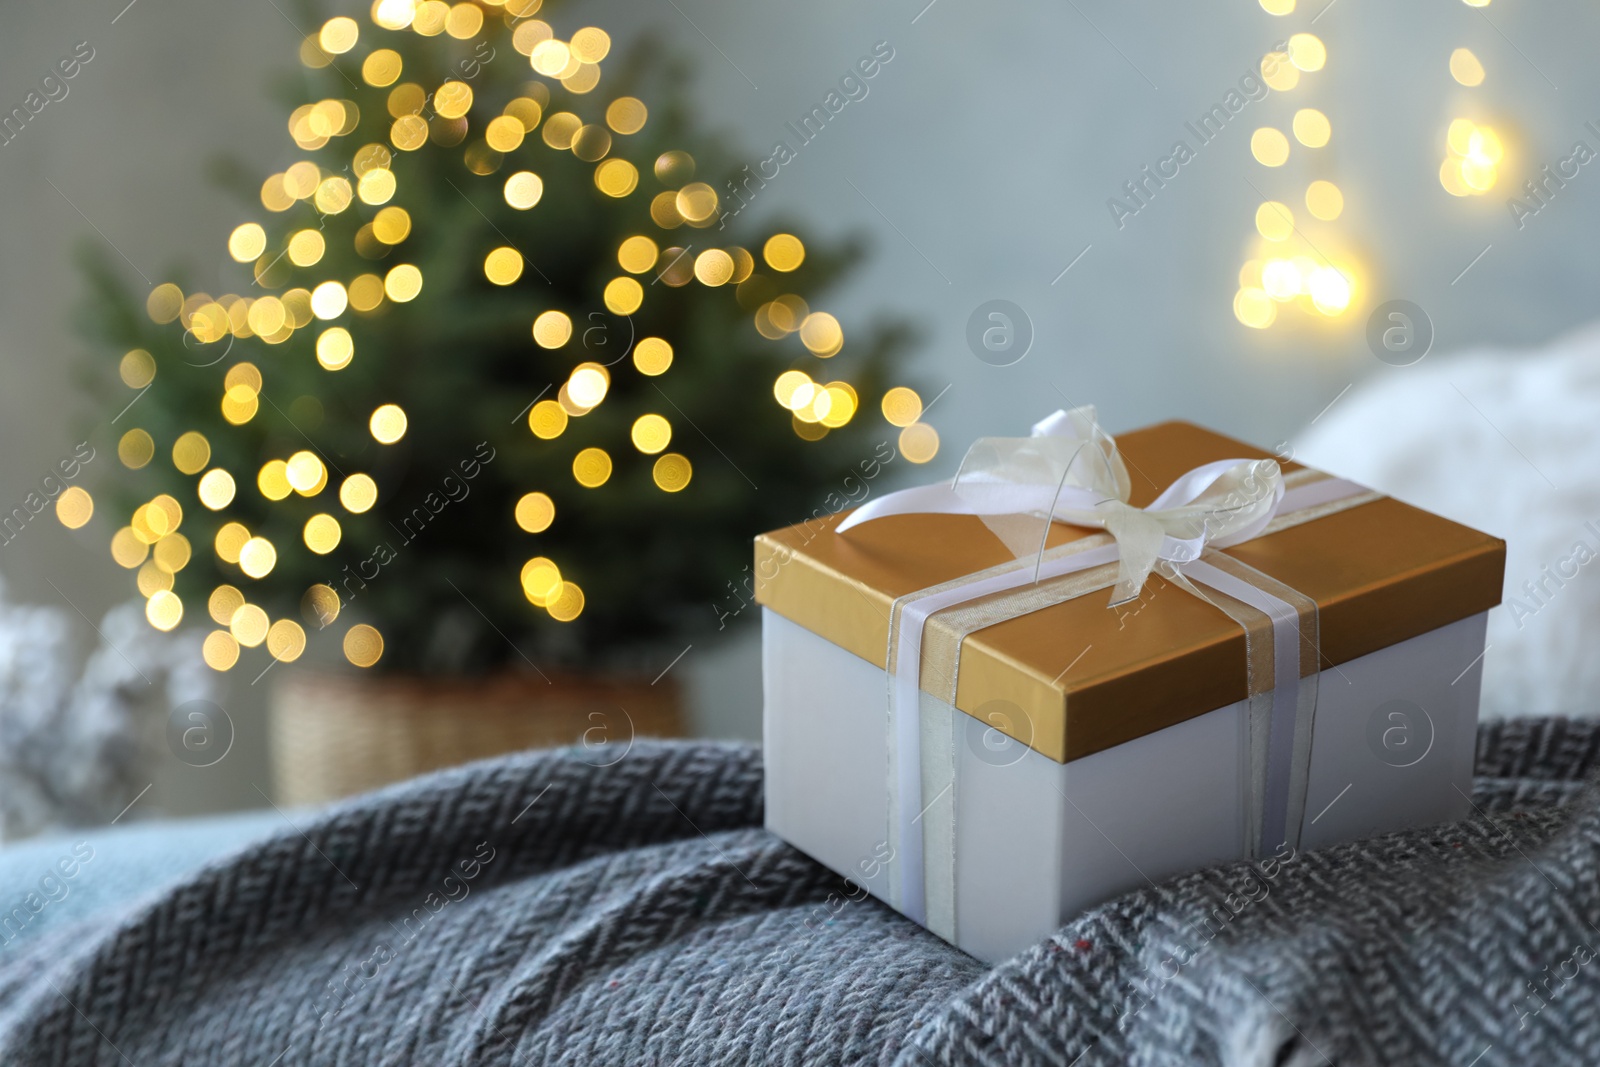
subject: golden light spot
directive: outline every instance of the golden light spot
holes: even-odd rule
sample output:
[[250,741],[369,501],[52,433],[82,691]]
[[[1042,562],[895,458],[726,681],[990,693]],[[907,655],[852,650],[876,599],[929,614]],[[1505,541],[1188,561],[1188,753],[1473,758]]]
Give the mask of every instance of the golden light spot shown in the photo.
[[1490,0],[1462,0],[1466,5],[1472,7],[1485,7],[1489,5]]
[[309,587],[301,601],[301,611],[308,624],[314,626],[319,630],[336,620],[341,608],[341,602],[335,590],[324,584],[319,583]]
[[207,666],[218,671],[227,671],[236,664],[240,654],[238,641],[229,633],[219,630],[208,634],[202,645],[202,657]]
[[574,138],[583,126],[582,119],[570,112],[559,112],[549,116],[545,121],[541,136],[547,145],[558,150],[570,149]]
[[145,545],[154,544],[166,531],[166,520],[164,514],[158,512],[154,513],[154,525],[152,525],[152,513],[148,505],[142,505],[135,509],[130,519],[130,528],[135,536]]
[[257,579],[263,578],[273,570],[277,559],[275,547],[266,539],[258,536],[250,538],[240,549],[239,567],[247,576]]
[[1268,13],[1277,16],[1282,16],[1292,13],[1295,8],[1295,0],[1260,0],[1261,7]]
[[585,604],[584,594],[577,584],[565,580],[556,596],[547,605],[547,611],[555,621],[566,622],[576,619],[581,613]]
[[1484,81],[1485,71],[1481,62],[1471,50],[1463,47],[1454,50],[1449,59],[1449,68],[1451,75],[1459,84],[1469,87],[1476,87]]
[[208,611],[212,619],[220,625],[228,625],[239,608],[243,607],[246,601],[242,592],[232,585],[223,584],[215,587],[208,600]]
[[353,356],[353,339],[347,330],[341,327],[333,327],[324,331],[319,335],[316,346],[316,353],[319,364],[330,371],[340,370],[349,364]]
[[161,631],[171,631],[180,623],[183,613],[183,607],[181,599],[169,590],[159,590],[150,597],[146,604],[146,619],[152,626]]
[[488,145],[496,151],[504,153],[512,152],[521,146],[527,131],[521,120],[511,115],[502,115],[490,121],[485,129],[485,139]]
[[555,513],[553,501],[549,496],[541,492],[532,492],[524,495],[519,499],[515,507],[515,520],[519,528],[529,533],[540,533],[552,524]]
[[663,451],[671,441],[672,431],[670,423],[661,415],[652,413],[640,416],[632,425],[630,436],[633,444],[642,453],[653,455]]
[[231,234],[228,243],[229,254],[236,262],[249,262],[255,260],[264,252],[266,245],[266,235],[264,229],[258,224],[253,222],[240,225]]
[[344,54],[356,45],[359,35],[359,26],[354,19],[341,16],[330,20],[324,24],[318,36],[318,43],[323,50],[330,54]]
[[154,442],[150,434],[142,429],[135,428],[128,431],[120,438],[118,446],[118,456],[123,465],[131,469],[140,469],[147,465],[154,456]]
[[675,195],[675,205],[679,214],[686,220],[692,223],[704,221],[710,219],[717,209],[718,199],[716,192],[710,185],[702,182],[693,182],[682,187]]
[[930,424],[915,422],[903,428],[899,434],[898,447],[902,456],[912,463],[921,464],[928,462],[936,456],[939,446],[939,438],[937,432]]
[[111,541],[111,554],[117,564],[127,569],[133,569],[143,563],[149,552],[149,545],[136,534],[132,527],[123,527],[116,532]]
[[286,186],[284,174],[279,173],[268,177],[263,183],[260,193],[261,202],[267,210],[275,212],[284,212],[294,205],[295,199]]
[[633,274],[640,274],[652,269],[659,257],[659,250],[657,244],[647,236],[637,235],[625,239],[618,248],[618,264],[626,271]]
[[390,140],[400,151],[416,151],[426,144],[429,134],[428,122],[420,116],[413,114],[404,114],[395,120],[390,130]]
[[265,611],[257,605],[246,603],[237,609],[230,619],[228,624],[231,636],[242,646],[252,648],[257,647],[265,640],[269,627],[269,620]]
[[660,154],[653,167],[657,179],[667,186],[678,186],[689,181],[694,175],[696,167],[693,157],[686,152],[679,150],[673,150]]
[[573,136],[570,148],[574,155],[587,162],[595,162],[603,158],[609,153],[611,146],[611,135],[602,125],[590,124],[580,128]]
[[1503,148],[1497,134],[1491,128],[1478,126],[1474,128],[1468,139],[1468,147],[1466,155],[1469,161],[1487,165],[1498,164],[1503,158]]
[[284,184],[287,191],[297,200],[306,199],[314,194],[323,175],[317,165],[307,160],[302,160],[290,166],[285,173]]
[[159,324],[169,323],[177,318],[182,308],[184,297],[180,288],[172,283],[163,283],[154,288],[147,298],[146,305],[147,312],[152,321]]
[[169,494],[160,494],[151,500],[148,506],[151,517],[151,525],[158,535],[163,535],[178,529],[181,524],[183,516],[182,509],[177,500]]
[[[320,261],[325,253],[326,243],[320,231],[313,229],[304,229],[291,236],[288,246],[288,259],[297,266],[305,267],[313,265]],[[269,333],[274,331],[268,329],[260,332]]]
[[800,239],[790,234],[780,233],[768,239],[763,248],[763,258],[771,269],[781,272],[789,272],[798,268],[804,262],[805,252],[804,246]]
[[812,312],[803,319],[799,331],[801,340],[807,349],[817,356],[825,358],[835,355],[842,349],[843,341],[842,328],[834,316],[825,312]]
[[1257,128],[1251,138],[1251,151],[1256,160],[1266,166],[1273,167],[1281,166],[1287,159],[1289,154],[1288,140],[1281,131],[1270,127]]
[[119,364],[119,377],[128,388],[141,389],[153,382],[156,371],[155,361],[148,351],[141,349],[133,349],[124,355]]
[[516,118],[522,123],[525,132],[530,132],[537,127],[543,116],[543,109],[539,101],[526,97],[518,97],[506,105],[504,114]]
[[553,39],[546,39],[535,45],[530,54],[530,65],[540,74],[551,77],[560,76],[573,60],[568,43]]
[[608,481],[612,472],[612,462],[608,453],[601,448],[589,447],[580,451],[574,459],[572,469],[575,480],[581,485],[587,488],[596,488]]
[[483,23],[483,10],[471,2],[460,2],[451,7],[445,23],[445,30],[451,37],[462,40],[469,39],[478,33]]
[[[527,20],[517,26],[513,34],[513,46],[518,53],[531,57],[532,50],[541,42],[552,38],[554,32],[549,25],[541,20]],[[535,11],[539,4],[535,3]]]
[[854,389],[847,383],[841,381],[829,383],[824,389],[828,399],[827,411],[817,420],[823,425],[830,428],[838,428],[847,424],[859,408],[859,401]]
[[250,539],[250,533],[243,525],[236,522],[227,522],[219,529],[214,540],[214,547],[217,557],[225,563],[238,564],[243,545]]
[[631,162],[618,158],[613,158],[601,163],[595,170],[594,179],[596,186],[606,195],[616,198],[626,197],[637,187],[639,179],[638,171]]
[[565,409],[559,402],[552,400],[542,400],[535,404],[529,412],[528,423],[533,434],[540,439],[549,440],[558,437],[567,427],[569,417]]
[[396,404],[384,404],[375,409],[369,420],[369,428],[374,439],[383,444],[392,444],[400,440],[406,432],[408,423],[406,413]]
[[734,261],[728,253],[720,249],[709,249],[699,254],[694,261],[694,275],[703,284],[713,287],[724,285],[732,279],[734,271]]
[[257,480],[258,489],[265,498],[272,501],[279,501],[288,497],[293,490],[288,478],[288,464],[280,459],[272,459],[263,464],[258,473]]
[[324,555],[336,548],[342,538],[342,529],[337,519],[328,514],[320,513],[309,518],[303,527],[303,539],[307,547],[316,554]]
[[92,497],[86,490],[78,486],[71,486],[62,492],[55,502],[55,511],[58,521],[68,529],[78,529],[85,525],[93,515],[94,505]]
[[384,293],[383,281],[376,274],[364,274],[353,280],[349,287],[349,295],[351,306],[360,312],[367,312],[375,309],[382,301]]
[[318,285],[311,293],[311,310],[318,319],[326,320],[335,318],[344,313],[350,303],[345,286],[336,281],[327,281]]
[[1263,290],[1256,288],[1241,288],[1235,295],[1233,306],[1234,313],[1239,322],[1251,328],[1263,329],[1271,325],[1276,317],[1276,305],[1271,297]]
[[634,348],[633,359],[636,369],[647,376],[657,376],[669,369],[673,361],[673,349],[669,343],[659,337],[647,337],[640,340]]
[[302,450],[293,453],[286,463],[285,476],[292,489],[302,495],[313,495],[314,488],[326,478],[326,469],[321,459],[312,451]]
[[300,657],[306,646],[306,638],[305,633],[298,623],[288,619],[280,619],[271,625],[266,636],[267,651],[277,660],[283,662],[292,662]]
[[416,297],[422,289],[423,279],[420,269],[410,264],[402,264],[391,269],[385,277],[384,290],[389,299],[401,303],[408,302]]
[[1332,316],[1340,314],[1348,307],[1351,297],[1351,287],[1348,279],[1338,270],[1331,266],[1324,266],[1312,271],[1307,283],[1307,290],[1315,307],[1325,315]]
[[198,495],[202,505],[211,510],[221,510],[233,501],[236,491],[235,481],[229,472],[220,468],[216,468],[204,473],[198,484]]
[[1259,233],[1268,240],[1276,242],[1285,240],[1292,234],[1294,226],[1292,213],[1286,204],[1275,201],[1268,201],[1258,207],[1255,218],[1256,227]]
[[143,564],[139,569],[136,576],[136,586],[141,596],[148,598],[163,590],[171,590],[174,584],[174,577],[172,573],[159,567],[153,559]]
[[524,564],[520,574],[520,581],[525,595],[529,601],[537,606],[545,606],[551,597],[558,595],[562,584],[562,579],[559,569],[554,562],[544,557],[535,557]]
[[627,315],[637,311],[642,302],[644,293],[641,284],[631,277],[620,276],[611,280],[605,287],[603,298],[606,307],[615,314]]
[[406,210],[397,206],[384,207],[377,213],[372,222],[373,234],[381,243],[388,245],[397,245],[409,236],[412,226],[411,217]]
[[1324,43],[1312,33],[1296,33],[1288,39],[1288,55],[1293,65],[1302,71],[1313,72],[1321,70],[1326,63],[1326,49]]
[[604,31],[595,27],[585,27],[577,31],[572,35],[570,48],[579,60],[586,63],[598,63],[604,59],[609,52],[611,45],[609,35]]
[[314,199],[315,207],[324,214],[337,214],[343,212],[351,204],[354,194],[349,181],[342,177],[336,176],[325,179],[317,188]]
[[448,119],[459,119],[467,114],[473,104],[473,91],[465,82],[450,80],[441,85],[434,95],[433,102],[436,113],[441,117]]
[[1308,211],[1315,217],[1324,221],[1336,220],[1342,212],[1344,204],[1343,194],[1334,183],[1324,180],[1311,182],[1307,189],[1305,199]]
[[532,334],[536,344],[547,349],[556,349],[565,345],[571,337],[573,328],[571,319],[565,313],[555,310],[547,310],[535,318],[532,328]]
[[673,229],[683,225],[685,220],[677,208],[676,193],[669,190],[656,195],[651,201],[650,212],[652,220],[660,227],[666,229]]
[[188,565],[192,557],[192,546],[186,537],[179,533],[170,533],[159,540],[152,549],[153,563],[159,568],[170,574],[176,574]]
[[346,477],[341,484],[339,494],[340,503],[347,511],[357,514],[366,512],[376,503],[378,492],[375,480],[365,473],[357,473]]
[[1265,54],[1260,65],[1262,80],[1274,91],[1289,91],[1297,86],[1300,76],[1300,71],[1291,61],[1287,52],[1276,51]]
[[1306,108],[1297,111],[1292,121],[1292,128],[1297,140],[1307,147],[1320,148],[1327,144],[1331,135],[1331,126],[1325,114],[1317,109]]
[[192,475],[202,470],[210,459],[211,447],[205,436],[195,431],[188,431],[178,437],[172,448],[172,460],[175,467],[183,474]]
[[917,422],[921,417],[923,406],[920,396],[913,390],[907,387],[894,387],[887,391],[881,401],[881,408],[884,418],[892,425],[903,428]]
[[581,363],[573,372],[567,384],[568,393],[575,405],[586,410],[592,409],[602,402],[609,388],[609,375],[598,363]]
[[687,487],[692,478],[692,466],[687,457],[676,453],[666,453],[657,459],[652,468],[652,478],[658,488],[670,493],[678,492]]
[[[780,374],[774,383],[774,395],[780,405],[791,410],[796,410],[810,402],[813,383],[809,375],[797,370],[789,370]],[[920,401],[918,401],[918,413],[920,414]],[[803,396],[799,395],[801,390],[805,390]]]
[[385,204],[393,197],[397,187],[396,178],[391,170],[383,168],[374,168],[359,177],[357,190],[358,196],[363,203],[374,206]]
[[246,361],[232,365],[225,374],[224,383],[225,389],[230,389],[236,386],[243,386],[253,392],[259,392],[263,386],[263,379],[259,370],[254,364]]
[[613,101],[608,105],[605,116],[606,123],[616,133],[630,135],[638,132],[647,122],[648,110],[643,102],[631,96],[623,96]]
[[399,53],[389,49],[378,49],[368,55],[362,64],[362,77],[367,84],[380,88],[392,85],[399,77],[403,68],[403,61]]
[[510,247],[500,247],[490,252],[484,262],[484,272],[487,279],[493,284],[503,286],[511,285],[521,277],[524,267],[523,255],[515,249]]
[[[1295,263],[1286,259],[1272,259],[1267,261],[1260,273],[1259,285],[1254,287],[1262,289],[1275,300],[1280,302],[1292,299],[1300,293],[1301,281],[1299,271]],[[1242,283],[1241,288],[1249,289],[1253,287]]]
[[517,210],[527,210],[536,205],[542,197],[543,183],[539,176],[529,171],[521,171],[510,176],[505,183],[504,193],[507,204]]

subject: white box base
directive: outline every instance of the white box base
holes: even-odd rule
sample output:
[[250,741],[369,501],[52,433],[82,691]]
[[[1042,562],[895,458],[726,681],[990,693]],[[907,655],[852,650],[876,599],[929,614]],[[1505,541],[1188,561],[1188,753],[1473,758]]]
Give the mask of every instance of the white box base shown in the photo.
[[[1246,702],[1225,707],[1064,765],[1010,740],[999,746],[986,724],[923,692],[920,705],[925,738],[949,737],[956,722],[954,812],[948,799],[930,807],[928,822],[955,817],[957,914],[954,944],[984,961],[999,961],[1040,941],[1085,909],[1136,888],[1192,869],[1249,857],[1244,835]],[[1322,672],[1300,849],[1462,818],[1469,812],[1486,612]],[[769,610],[763,609],[766,828],[888,903],[899,872],[890,858],[886,672]],[[1391,721],[1384,704],[1408,700],[1425,714]]]

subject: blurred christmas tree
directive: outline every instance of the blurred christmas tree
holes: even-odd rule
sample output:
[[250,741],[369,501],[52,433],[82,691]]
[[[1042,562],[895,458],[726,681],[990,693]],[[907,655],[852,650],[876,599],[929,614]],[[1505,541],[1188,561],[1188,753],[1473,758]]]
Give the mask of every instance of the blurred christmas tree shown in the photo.
[[[206,662],[227,670],[251,647],[291,661],[325,628],[353,663],[396,670],[475,671],[532,658],[597,665],[634,660],[654,642],[717,623],[716,603],[745,578],[752,534],[802,517],[873,461],[895,430],[864,416],[877,406],[896,427],[916,423],[922,404],[909,389],[885,390],[892,362],[908,336],[892,323],[847,343],[837,320],[806,301],[841,278],[860,250],[823,247],[788,233],[744,238],[726,221],[749,176],[690,121],[680,72],[646,44],[610,70],[608,34],[524,0],[455,3],[377,0],[366,21],[334,17],[302,45],[288,128],[299,151],[260,185],[234,165],[223,176],[244,191],[250,207],[226,243],[239,276],[131,290],[105,258],[89,261],[91,329],[120,354],[120,383],[142,393],[121,421],[119,505],[130,518],[111,543],[115,559],[136,572],[151,623],[162,630],[209,612]],[[925,461],[932,430],[915,425]]]

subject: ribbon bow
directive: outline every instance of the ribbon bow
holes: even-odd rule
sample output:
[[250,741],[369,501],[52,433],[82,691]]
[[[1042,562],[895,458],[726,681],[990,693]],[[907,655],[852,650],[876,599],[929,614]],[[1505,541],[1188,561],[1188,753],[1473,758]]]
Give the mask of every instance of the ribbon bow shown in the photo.
[[922,513],[978,515],[1018,559],[1033,552],[1041,562],[1051,521],[1104,529],[1118,545],[1119,573],[1111,598],[1112,607],[1138,597],[1149,574],[1164,562],[1163,573],[1171,575],[1175,565],[1197,560],[1207,547],[1223,548],[1256,537],[1276,515],[1285,493],[1281,471],[1274,460],[1224,460],[1201,465],[1180,476],[1145,509],[1130,506],[1131,480],[1113,438],[1099,426],[1093,405],[1056,412],[1035,425],[1029,438],[979,438],[969,449],[951,483],[915,487],[888,494],[857,509],[836,530],[841,534],[858,524],[891,515]]

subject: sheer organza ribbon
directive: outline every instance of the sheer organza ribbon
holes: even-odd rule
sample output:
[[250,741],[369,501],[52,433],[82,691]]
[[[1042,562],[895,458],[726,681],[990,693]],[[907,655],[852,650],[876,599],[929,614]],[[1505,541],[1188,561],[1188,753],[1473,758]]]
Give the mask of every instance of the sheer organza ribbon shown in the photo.
[[[1094,407],[1081,407],[1044,418],[1027,438],[982,438],[970,448],[952,483],[917,487],[889,494],[858,509],[836,528],[842,534],[861,523],[893,515],[935,513],[976,515],[1012,551],[1013,561],[903,596],[892,607],[887,656],[891,677],[888,724],[890,836],[899,858],[890,890],[901,911],[949,939],[955,939],[955,740],[936,737],[925,762],[919,692],[926,688],[952,706],[955,702],[961,643],[970,632],[1108,587],[1111,607],[1138,598],[1151,572],[1224,611],[1245,630],[1248,703],[1244,837],[1252,854],[1264,854],[1283,841],[1297,842],[1304,801],[1320,654],[1316,602],[1216,549],[1375,499],[1379,495],[1350,482],[1300,470],[1286,480],[1274,460],[1227,460],[1201,465],[1178,478],[1145,509],[1130,506],[1131,480],[1113,438],[1099,427]],[[1048,527],[1057,521],[1106,531],[1047,549]],[[934,839],[934,864],[926,862],[925,838]],[[940,651],[932,660],[924,653],[925,635]],[[923,821],[944,800],[950,812]]]

